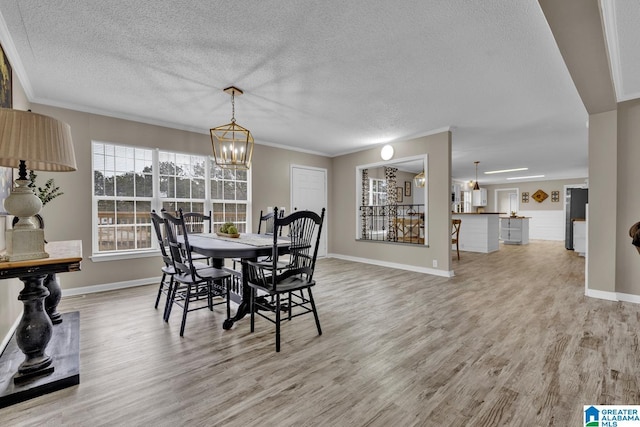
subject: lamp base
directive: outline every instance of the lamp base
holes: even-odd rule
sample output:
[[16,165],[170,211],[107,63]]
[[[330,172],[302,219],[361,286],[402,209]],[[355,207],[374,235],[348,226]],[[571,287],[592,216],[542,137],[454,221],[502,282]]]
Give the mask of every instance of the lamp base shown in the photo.
[[36,259],[48,258],[49,254],[44,249],[44,231],[41,229],[10,229],[6,231],[6,254],[8,261],[18,261]]

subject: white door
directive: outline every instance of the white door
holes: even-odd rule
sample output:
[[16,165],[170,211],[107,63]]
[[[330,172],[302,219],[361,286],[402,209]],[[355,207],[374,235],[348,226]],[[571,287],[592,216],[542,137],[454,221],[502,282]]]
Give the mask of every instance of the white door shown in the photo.
[[[310,210],[320,215],[322,209],[327,207],[327,173],[326,169],[315,168],[303,166],[292,165],[290,176],[291,181],[290,185],[291,191],[291,211],[300,210]],[[318,252],[318,256],[326,256],[327,252],[327,212],[324,217],[323,228]]]

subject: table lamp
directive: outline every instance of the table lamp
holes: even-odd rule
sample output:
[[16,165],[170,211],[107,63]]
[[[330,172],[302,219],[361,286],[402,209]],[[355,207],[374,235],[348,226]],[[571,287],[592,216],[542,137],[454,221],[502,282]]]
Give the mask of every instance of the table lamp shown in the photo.
[[0,108],[0,166],[19,168],[19,174],[11,193],[4,201],[4,208],[10,214],[19,218],[13,229],[6,230],[6,254],[8,261],[15,261],[45,258],[49,256],[44,249],[44,230],[32,218],[41,210],[42,202],[29,186],[30,181],[27,176],[27,166],[30,170],[47,171],[76,171],[76,164],[70,126],[53,118],[28,111]]

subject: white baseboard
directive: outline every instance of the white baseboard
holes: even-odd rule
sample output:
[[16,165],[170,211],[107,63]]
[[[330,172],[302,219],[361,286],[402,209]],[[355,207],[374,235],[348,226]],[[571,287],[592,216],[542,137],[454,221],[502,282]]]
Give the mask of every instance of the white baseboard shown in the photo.
[[159,284],[161,277],[152,277],[154,278],[139,279],[128,281],[118,282],[96,285],[76,288],[64,289],[62,291],[62,296],[64,297],[80,295],[108,291],[121,289],[156,283]]
[[585,291],[585,295],[589,297],[600,299],[602,299],[612,301],[618,301],[617,295],[615,292],[603,291],[591,289],[586,289]]
[[603,291],[591,289],[587,289],[585,292],[585,296],[601,299],[612,301],[619,301],[632,303],[636,304],[640,304],[640,295],[629,294],[618,292]]
[[423,267],[389,262],[378,260],[356,257],[339,254],[328,254],[327,257],[362,263],[375,265],[392,268],[416,272],[439,276],[442,277],[454,277],[454,271],[446,271]]

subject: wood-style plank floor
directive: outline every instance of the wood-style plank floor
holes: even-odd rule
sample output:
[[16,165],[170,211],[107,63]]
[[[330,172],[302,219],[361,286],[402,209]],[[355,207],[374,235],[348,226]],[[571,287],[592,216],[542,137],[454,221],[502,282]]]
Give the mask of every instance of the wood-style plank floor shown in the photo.
[[174,312],[168,325],[153,307],[156,285],[63,299],[59,311],[81,311],[81,384],[0,410],[0,426],[178,426],[415,426],[581,426],[584,404],[636,404],[640,403],[638,333],[640,329],[640,305],[599,300],[584,297],[584,259],[564,249],[562,242],[535,241],[525,246],[504,246],[493,254],[461,253],[461,260],[453,262],[457,277],[449,279],[334,259],[320,259],[316,276],[319,283],[315,291],[324,335],[318,337],[312,316],[303,316],[283,325],[282,353],[274,353],[273,325],[257,317],[256,333],[250,334],[248,317],[229,330],[223,331],[224,307],[190,313],[184,338],[179,338],[179,312]]

